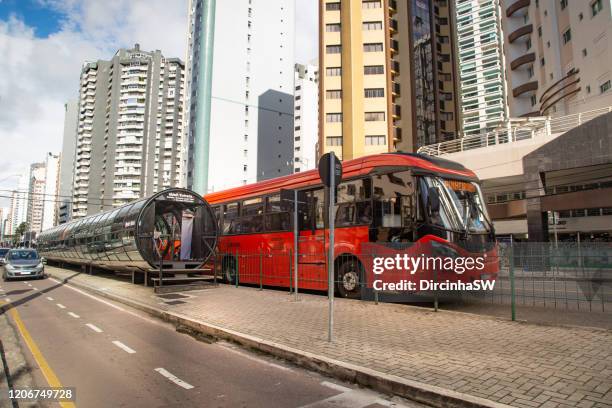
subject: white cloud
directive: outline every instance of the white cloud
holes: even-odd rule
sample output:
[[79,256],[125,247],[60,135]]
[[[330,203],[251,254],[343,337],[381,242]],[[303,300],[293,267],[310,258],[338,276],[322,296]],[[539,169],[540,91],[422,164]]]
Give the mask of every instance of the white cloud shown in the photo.
[[302,63],[306,63],[318,58],[318,0],[296,0],[296,62]]
[[[131,46],[138,42],[144,50],[160,49],[165,56],[185,58],[187,15],[188,0],[38,0],[42,6],[49,7],[63,14],[60,30],[46,38],[35,38],[35,29],[12,15],[6,20],[0,20],[0,122],[0,189],[15,188],[17,179],[11,175],[22,172],[30,163],[43,160],[47,151],[60,152],[63,131],[64,105],[66,101],[77,97],[79,74],[84,61],[110,58],[118,48]],[[8,205],[6,201],[0,198],[0,206]]]
[[[185,59],[188,0],[37,0],[41,6],[50,8],[62,15],[59,31],[45,38],[36,38],[34,29],[15,17],[0,21],[0,127],[0,189],[15,188],[17,179],[9,176],[23,171],[30,163],[43,160],[47,151],[60,152],[63,131],[64,105],[66,101],[77,97],[79,74],[83,62],[110,58],[118,48],[131,46],[138,42],[144,50],[160,49],[165,56]],[[307,62],[317,57],[318,0],[296,0],[296,58],[298,62]],[[6,201],[0,198],[0,206],[8,205]]]

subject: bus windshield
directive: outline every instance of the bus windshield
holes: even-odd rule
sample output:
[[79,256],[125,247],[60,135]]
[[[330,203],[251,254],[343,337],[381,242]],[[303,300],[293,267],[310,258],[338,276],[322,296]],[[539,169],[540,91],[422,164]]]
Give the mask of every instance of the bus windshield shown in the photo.
[[449,230],[466,232],[471,233],[489,233],[491,230],[491,223],[487,213],[486,208],[480,187],[475,182],[470,182],[446,179],[434,176],[426,176],[421,178],[426,188],[421,188],[421,192],[424,196],[424,202],[428,202],[428,188],[437,188],[440,199],[440,209],[438,213],[431,215],[431,222]]

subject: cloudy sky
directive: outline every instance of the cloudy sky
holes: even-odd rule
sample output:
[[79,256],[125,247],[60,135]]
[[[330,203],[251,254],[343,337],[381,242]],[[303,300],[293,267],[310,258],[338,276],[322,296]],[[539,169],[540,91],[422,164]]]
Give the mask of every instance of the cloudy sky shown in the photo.
[[[7,189],[16,188],[17,180],[16,175],[23,172],[31,162],[44,160],[46,152],[60,152],[63,129],[64,101],[77,97],[80,68],[83,61],[109,58],[117,49],[139,43],[144,50],[161,49],[165,56],[185,56],[188,0],[0,0],[0,206],[8,206]],[[317,56],[317,0],[296,0],[296,61],[305,63]]]

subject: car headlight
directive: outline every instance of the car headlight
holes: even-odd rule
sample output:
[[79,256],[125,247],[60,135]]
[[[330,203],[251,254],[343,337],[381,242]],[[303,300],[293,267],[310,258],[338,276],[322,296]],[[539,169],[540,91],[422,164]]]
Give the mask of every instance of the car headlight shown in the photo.
[[13,270],[15,269],[14,266],[13,267],[10,263],[6,263],[8,264],[5,264],[6,269],[9,270]]
[[36,267],[37,269],[41,269],[45,267],[44,266],[42,262],[42,260]]

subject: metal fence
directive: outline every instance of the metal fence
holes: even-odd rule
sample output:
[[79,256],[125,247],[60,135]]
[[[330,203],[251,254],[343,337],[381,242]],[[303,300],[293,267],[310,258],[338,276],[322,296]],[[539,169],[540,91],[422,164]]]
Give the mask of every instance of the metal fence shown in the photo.
[[[427,281],[436,283],[457,282],[471,283],[477,280],[495,280],[494,287],[486,290],[418,290],[408,290],[404,288],[393,290],[382,290],[373,282],[382,276],[373,271],[376,258],[388,259],[406,254],[409,258],[428,257],[456,258],[458,254],[448,253],[447,247],[435,248],[413,244],[378,246],[358,254],[343,254],[334,262],[336,296],[378,302],[425,303],[442,308],[452,304],[455,309],[457,302],[464,303],[491,304],[508,306],[508,315],[516,316],[516,307],[540,307],[579,311],[612,313],[612,243],[499,243],[496,249],[489,253],[485,270],[479,272],[472,269],[459,273],[456,269],[440,268],[436,265],[410,274],[410,270],[394,268],[385,272],[389,282]],[[304,291],[325,296],[328,282],[326,254],[321,246],[320,250],[306,251],[297,254],[297,261],[292,251],[246,252],[236,251],[216,254],[215,269],[219,278],[234,286],[245,285],[257,288],[277,288],[293,294]]]

